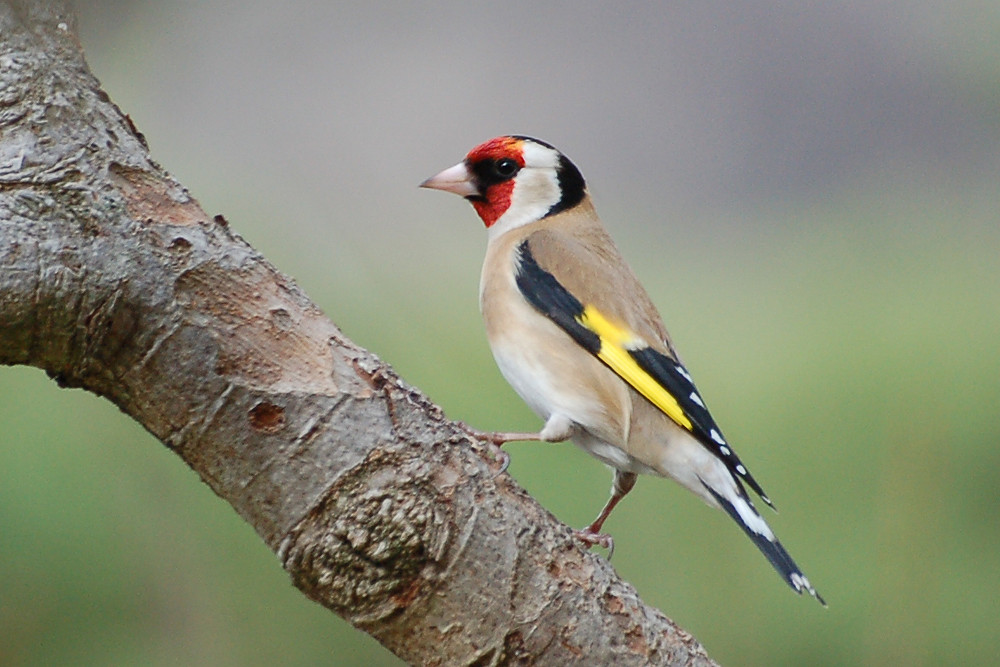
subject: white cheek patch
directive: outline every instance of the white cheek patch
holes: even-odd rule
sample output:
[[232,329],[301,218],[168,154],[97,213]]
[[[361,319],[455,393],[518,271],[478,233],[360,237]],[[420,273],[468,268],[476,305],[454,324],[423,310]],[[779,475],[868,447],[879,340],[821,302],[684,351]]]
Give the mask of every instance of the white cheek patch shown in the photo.
[[522,155],[525,165],[515,177],[510,206],[488,230],[490,238],[494,238],[510,230],[539,220],[562,199],[562,191],[558,180],[559,154],[554,150],[529,142],[524,142]]
[[561,198],[561,192],[555,170],[525,167],[517,175],[511,197],[511,203],[507,210],[488,230],[489,236],[493,238],[513,229],[535,222],[545,216],[548,212]]

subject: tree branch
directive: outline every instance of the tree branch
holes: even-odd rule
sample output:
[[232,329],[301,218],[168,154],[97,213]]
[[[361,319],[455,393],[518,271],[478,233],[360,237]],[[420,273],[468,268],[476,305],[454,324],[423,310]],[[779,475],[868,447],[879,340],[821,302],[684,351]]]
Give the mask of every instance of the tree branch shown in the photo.
[[222,216],[209,217],[183,187],[150,158],[144,138],[101,89],[85,63],[71,14],[61,2],[2,2],[0,14],[0,363],[40,366],[62,386],[80,387],[108,398],[174,451],[249,523],[278,556],[298,588],[377,639],[407,662],[425,664],[613,664],[712,665],[701,646],[620,580],[605,559],[581,550],[565,527],[527,496],[506,473],[495,477],[492,446],[475,440],[377,358],[349,341],[296,286],[232,231]]

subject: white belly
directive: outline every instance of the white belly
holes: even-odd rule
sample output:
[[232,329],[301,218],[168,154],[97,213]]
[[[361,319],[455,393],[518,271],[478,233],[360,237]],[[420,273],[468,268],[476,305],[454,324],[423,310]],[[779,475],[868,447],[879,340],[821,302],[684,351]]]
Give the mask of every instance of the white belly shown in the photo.
[[[547,421],[554,416],[565,417],[577,427],[571,439],[577,445],[606,464],[616,469],[643,474],[658,474],[654,469],[631,456],[626,450],[629,410],[622,405],[630,400],[624,385],[612,392],[616,399],[611,406],[601,400],[601,388],[607,394],[606,382],[609,371],[597,360],[580,348],[552,323],[538,315],[541,340],[545,340],[548,334],[557,334],[558,347],[569,346],[573,353],[568,355],[545,347],[528,346],[501,335],[491,338],[491,347],[497,364],[505,379],[534,412]],[[592,371],[596,371],[600,381],[594,381]]]

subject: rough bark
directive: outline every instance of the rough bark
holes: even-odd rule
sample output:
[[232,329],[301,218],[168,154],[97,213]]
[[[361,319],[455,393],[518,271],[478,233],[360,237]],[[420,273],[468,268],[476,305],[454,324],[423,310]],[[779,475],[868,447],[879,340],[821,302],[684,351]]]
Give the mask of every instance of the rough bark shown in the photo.
[[85,64],[70,10],[60,2],[1,2],[0,19],[0,363],[40,366],[62,386],[80,387],[108,398],[174,451],[259,533],[303,592],[373,636],[406,661],[416,664],[609,664],[712,665],[700,645],[658,611],[644,604],[602,557],[581,550],[565,527],[539,506],[506,474],[495,475],[493,446],[475,440],[377,358],[349,341],[294,284],[233,232],[222,216],[209,217],[181,185],[151,159],[144,137],[106,95]]

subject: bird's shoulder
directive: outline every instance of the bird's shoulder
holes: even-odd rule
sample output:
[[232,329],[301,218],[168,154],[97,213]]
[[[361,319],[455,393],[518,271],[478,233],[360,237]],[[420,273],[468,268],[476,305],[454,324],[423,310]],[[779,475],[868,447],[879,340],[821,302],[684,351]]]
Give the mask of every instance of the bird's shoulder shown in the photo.
[[528,253],[541,270],[545,271],[583,305],[594,308],[609,320],[626,327],[645,340],[649,346],[668,356],[675,357],[669,337],[658,311],[646,291],[622,256],[614,241],[596,218],[574,219],[564,213],[550,222],[526,233],[514,247],[515,252]]

